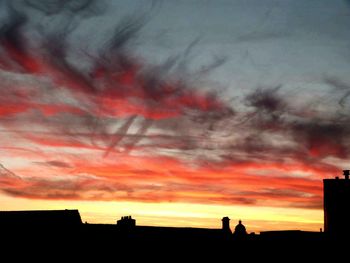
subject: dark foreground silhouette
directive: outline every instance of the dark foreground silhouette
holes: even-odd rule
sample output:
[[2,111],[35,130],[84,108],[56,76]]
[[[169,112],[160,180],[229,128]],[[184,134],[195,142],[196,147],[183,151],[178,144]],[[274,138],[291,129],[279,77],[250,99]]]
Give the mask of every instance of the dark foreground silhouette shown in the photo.
[[137,259],[146,262],[157,260],[164,262],[182,261],[187,262],[190,257],[194,262],[205,261],[217,262],[223,258],[234,262],[240,259],[246,261],[270,261],[287,262],[311,260],[330,260],[334,262],[338,259],[348,262],[350,241],[350,207],[350,170],[344,170],[345,179],[324,179],[324,210],[325,220],[324,224],[326,232],[310,232],[297,230],[287,231],[265,231],[258,234],[248,234],[243,223],[240,219],[232,234],[229,217],[222,217],[222,227],[216,229],[196,228],[161,227],[139,226],[131,216],[124,216],[114,224],[83,224],[78,210],[26,211],[0,211],[0,231],[1,241],[0,252],[4,259],[7,253],[11,262],[23,256],[26,261],[43,257],[45,262],[62,261],[71,260],[73,256],[80,261],[95,258],[97,262],[112,261],[118,262],[122,259],[133,262]]
[[192,258],[199,260],[239,257],[270,259],[279,255],[288,255],[288,259],[302,257],[314,257],[318,255],[330,253],[333,257],[333,251],[338,251],[340,246],[344,245],[343,241],[332,238],[321,232],[289,231],[266,231],[259,234],[247,234],[243,222],[239,222],[232,233],[230,229],[228,216],[222,219],[222,227],[217,229],[164,227],[138,226],[131,216],[122,217],[116,224],[87,224],[82,223],[78,210],[58,210],[54,211],[12,211],[0,212],[0,226],[2,240],[6,241],[2,247],[2,253],[14,250],[21,256],[24,250],[26,254],[35,257],[49,253],[53,259],[67,255],[85,259],[92,257],[108,257],[128,258],[129,260],[141,258],[149,260],[162,259],[166,262],[171,259]]

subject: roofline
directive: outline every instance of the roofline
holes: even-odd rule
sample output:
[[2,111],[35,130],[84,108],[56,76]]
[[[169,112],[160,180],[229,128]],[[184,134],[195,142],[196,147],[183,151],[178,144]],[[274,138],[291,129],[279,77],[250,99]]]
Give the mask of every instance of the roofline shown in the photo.
[[191,227],[183,227],[167,226],[151,226],[141,225],[137,225],[134,227],[138,227],[153,228],[158,228],[175,229],[193,229],[210,230],[223,230],[220,228],[207,228]]
[[55,212],[70,211],[76,211],[80,212],[79,211],[78,209],[59,209],[61,210],[56,209],[54,210],[0,210],[0,212]]

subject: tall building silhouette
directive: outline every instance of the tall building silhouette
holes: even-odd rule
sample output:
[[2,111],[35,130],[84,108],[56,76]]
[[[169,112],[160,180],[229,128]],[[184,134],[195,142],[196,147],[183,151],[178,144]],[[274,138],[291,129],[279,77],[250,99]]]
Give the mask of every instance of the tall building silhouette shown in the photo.
[[343,173],[345,177],[341,180],[338,176],[334,179],[323,179],[324,189],[324,229],[330,236],[339,237],[350,234],[350,178],[349,180],[350,170],[344,170]]
[[232,234],[230,233],[232,233],[230,227],[230,218],[226,216],[227,217],[223,217],[222,220],[222,230],[226,233]]
[[0,211],[0,228],[17,227],[53,227],[76,227],[82,224],[82,221],[78,210],[40,210],[18,211]]

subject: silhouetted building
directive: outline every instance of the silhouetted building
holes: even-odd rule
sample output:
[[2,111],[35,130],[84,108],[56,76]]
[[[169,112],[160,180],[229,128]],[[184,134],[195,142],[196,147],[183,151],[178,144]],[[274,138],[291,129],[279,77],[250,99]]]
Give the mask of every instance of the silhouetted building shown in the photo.
[[134,234],[140,238],[144,240],[151,241],[158,241],[175,242],[176,240],[180,242],[214,242],[220,240],[224,240],[228,235],[224,233],[221,228],[213,229],[205,228],[183,227],[169,227],[147,226],[136,226],[134,230]]
[[234,233],[233,233],[236,238],[245,238],[247,236],[247,232],[245,226],[243,225],[241,220],[240,219],[238,224],[237,224],[235,228]]
[[33,210],[31,211],[0,211],[0,227],[6,228],[9,227],[31,227],[35,226],[40,227],[50,227],[54,228],[61,227],[73,227],[83,224],[78,210]]
[[230,227],[230,221],[229,217],[223,217],[222,220],[222,230],[226,233],[232,234],[230,233],[232,233]]
[[350,170],[344,170],[343,173],[345,178],[340,180],[338,176],[334,179],[323,179],[324,187],[324,231],[328,234],[332,236],[338,236],[346,235],[350,234],[350,182],[349,178]]
[[305,231],[297,230],[276,230],[274,231],[264,231],[260,232],[260,240],[265,241],[282,241],[286,242],[286,241],[290,242],[305,241],[314,241],[318,240],[322,237],[322,233],[320,232]]
[[[153,226],[136,226],[136,220],[129,216],[124,216],[117,221],[116,230],[126,238],[135,238],[133,239],[147,243],[150,242],[174,242],[177,240],[180,242],[213,242],[226,240],[231,237],[232,231],[231,233],[229,222],[230,219],[227,217],[222,218],[222,228],[211,229],[205,228],[183,227],[175,227]],[[108,228],[112,231],[113,227]],[[99,228],[102,230],[102,227]]]
[[136,220],[131,217],[132,216],[125,216],[121,217],[121,219],[117,221],[117,226],[123,229],[131,229],[135,227],[136,225]]

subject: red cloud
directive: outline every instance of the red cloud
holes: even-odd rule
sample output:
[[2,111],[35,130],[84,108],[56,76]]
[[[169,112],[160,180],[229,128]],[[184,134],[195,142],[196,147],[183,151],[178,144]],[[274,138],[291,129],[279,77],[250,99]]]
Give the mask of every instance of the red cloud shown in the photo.
[[[183,61],[171,59],[159,65],[149,63],[131,52],[129,44],[143,25],[142,19],[127,19],[119,24],[105,46],[93,55],[81,50],[78,67],[69,55],[77,50],[68,43],[69,32],[54,33],[37,30],[35,40],[24,28],[27,24],[23,14],[11,13],[8,23],[0,32],[0,76],[1,84],[0,113],[1,124],[8,151],[16,152],[16,156],[32,163],[15,168],[20,177],[0,166],[0,189],[10,195],[29,198],[103,200],[134,200],[148,202],[181,201],[185,202],[280,206],[319,208],[321,203],[321,179],[338,173],[339,167],[325,158],[332,157],[339,161],[349,159],[349,111],[339,108],[325,116],[309,107],[297,108],[291,99],[281,95],[282,88],[260,89],[252,92],[243,98],[243,103],[234,107],[215,90],[205,91],[197,80],[198,74],[184,74]],[[333,81],[344,93],[340,104],[344,107],[348,93],[347,86]],[[208,72],[210,66],[199,71]]]
[[[77,159],[75,163],[65,164],[65,169],[71,169],[70,174],[59,179],[44,177],[27,177],[19,178],[3,171],[1,189],[7,194],[29,198],[107,200],[135,200],[148,202],[181,201],[199,203],[242,204],[256,205],[306,207],[318,207],[322,199],[322,192],[321,181],[317,179],[301,178],[288,178],[285,173],[279,176],[262,175],[252,175],[246,172],[251,168],[249,163],[243,166],[222,167],[226,169],[218,171],[203,167],[191,168],[171,158],[126,158],[124,161],[114,165],[96,163],[89,166]],[[140,168],[135,167],[136,162]]]

